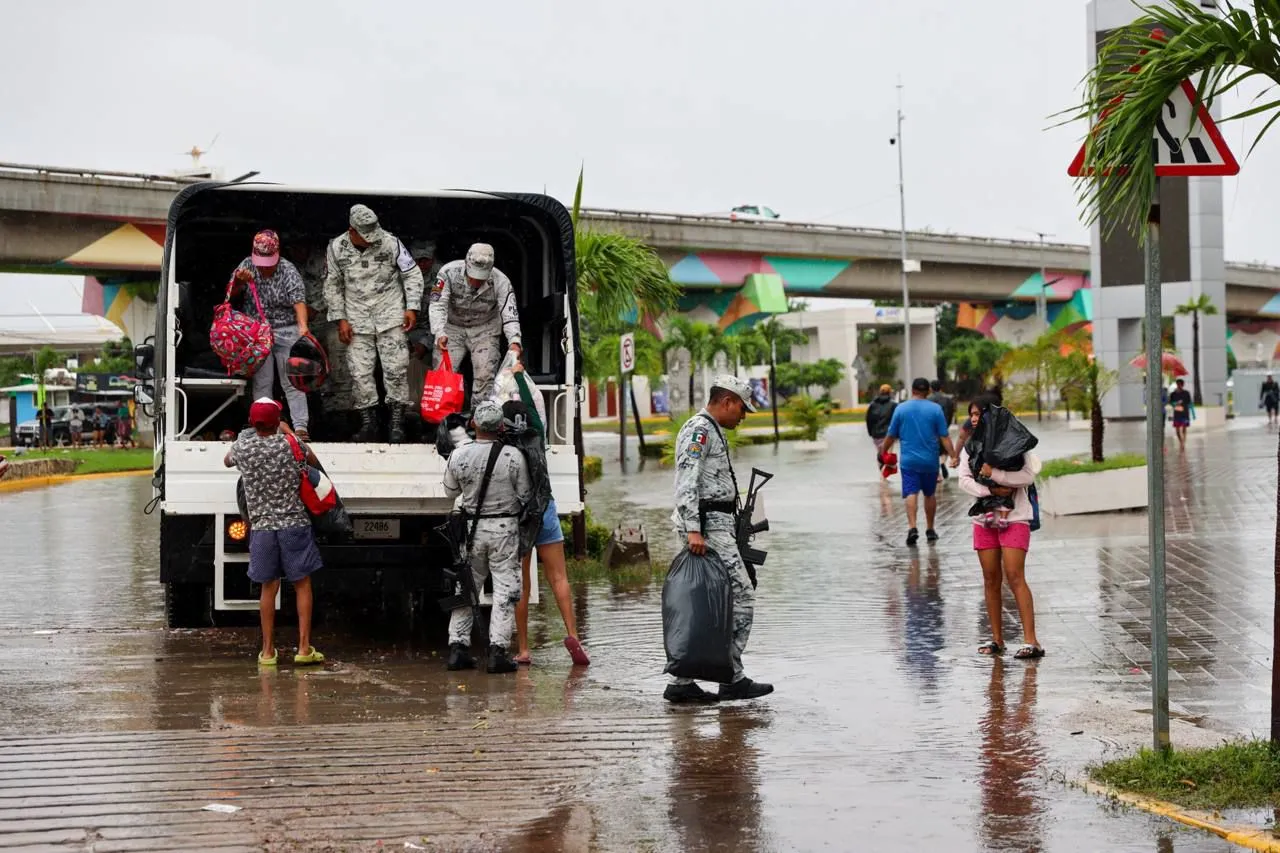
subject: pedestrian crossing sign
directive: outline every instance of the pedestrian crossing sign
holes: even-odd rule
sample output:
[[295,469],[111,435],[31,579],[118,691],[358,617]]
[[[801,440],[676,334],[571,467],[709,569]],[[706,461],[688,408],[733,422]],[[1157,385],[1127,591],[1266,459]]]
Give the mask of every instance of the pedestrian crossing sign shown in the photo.
[[[1156,175],[1164,177],[1179,176],[1225,176],[1239,174],[1239,165],[1210,114],[1198,97],[1191,81],[1185,80],[1166,99],[1153,131],[1152,141]],[[1079,178],[1084,172],[1085,147],[1083,144],[1068,168],[1068,175]]]

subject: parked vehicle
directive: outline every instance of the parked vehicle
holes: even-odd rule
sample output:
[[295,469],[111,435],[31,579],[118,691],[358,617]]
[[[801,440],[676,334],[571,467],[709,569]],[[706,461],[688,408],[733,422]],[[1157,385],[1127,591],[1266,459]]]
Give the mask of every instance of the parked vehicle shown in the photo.
[[[441,261],[462,257],[473,241],[493,243],[498,265],[513,281],[519,302],[525,368],[544,396],[549,424],[548,466],[561,513],[581,512],[579,462],[582,450],[575,438],[580,379],[572,221],[561,203],[542,195],[465,192],[345,192],[267,185],[200,183],[182,190],[170,208],[154,339],[137,348],[136,402],[155,416],[155,494],[160,523],[159,581],[164,585],[168,625],[175,628],[227,624],[258,609],[257,594],[246,577],[248,526],[235,501],[238,472],[223,465],[229,437],[246,424],[252,381],[228,376],[208,347],[213,308],[222,301],[228,276],[245,254],[254,230],[268,225],[281,231],[283,257],[322,257],[329,240],[346,229],[351,204],[367,203],[406,246],[431,240]],[[349,587],[352,596],[380,595],[385,610],[412,618],[424,609],[433,613],[452,554],[437,530],[453,506],[442,485],[445,460],[437,453],[433,428],[423,427],[416,442],[397,445],[327,441],[317,431],[312,445],[353,519],[354,542],[320,537],[326,592]],[[312,424],[324,419],[322,395],[312,395]]]
[[[70,415],[71,407],[58,407],[53,410],[54,415],[50,425],[50,432],[49,443],[55,445],[59,444],[70,443]],[[34,447],[40,445],[40,423],[38,419],[31,419],[18,424],[13,437],[15,446],[21,446]]]
[[742,220],[749,221],[770,221],[780,219],[780,215],[772,209],[766,206],[754,205],[742,205],[732,209],[729,214],[730,219],[736,221]]

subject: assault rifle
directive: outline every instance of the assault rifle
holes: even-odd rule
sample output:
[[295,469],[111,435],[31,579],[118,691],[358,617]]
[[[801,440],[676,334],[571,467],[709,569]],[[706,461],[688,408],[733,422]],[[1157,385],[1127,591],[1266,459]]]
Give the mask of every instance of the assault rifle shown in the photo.
[[444,569],[442,573],[450,594],[439,599],[439,607],[446,613],[460,607],[471,606],[477,617],[480,605],[478,591],[475,587],[474,575],[467,550],[467,517],[464,513],[454,512],[449,515],[445,524],[435,529],[449,542],[451,555],[450,565]]
[[758,522],[753,522],[759,490],[775,476],[758,468],[753,468],[746,496],[742,501],[735,518],[735,538],[741,558],[754,588],[757,584],[756,567],[764,563],[767,555],[766,551],[751,547],[751,541],[756,534],[770,530],[767,518]]

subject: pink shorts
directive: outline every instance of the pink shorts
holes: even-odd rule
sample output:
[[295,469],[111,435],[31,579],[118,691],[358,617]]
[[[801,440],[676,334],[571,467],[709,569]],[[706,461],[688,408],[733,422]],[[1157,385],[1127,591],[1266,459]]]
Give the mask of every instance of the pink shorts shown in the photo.
[[1028,522],[1013,522],[1005,529],[987,528],[979,524],[973,524],[973,549],[978,551],[1001,548],[1011,548],[1021,550],[1025,552],[1029,550],[1031,532]]

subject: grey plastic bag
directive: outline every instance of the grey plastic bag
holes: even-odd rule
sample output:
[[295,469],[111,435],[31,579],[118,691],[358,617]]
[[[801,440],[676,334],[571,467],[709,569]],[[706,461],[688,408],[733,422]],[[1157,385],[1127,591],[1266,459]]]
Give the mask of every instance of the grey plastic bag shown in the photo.
[[691,554],[686,547],[674,558],[665,581],[662,593],[664,644],[668,660],[664,672],[679,677],[729,684],[733,677],[732,644],[733,632],[732,591],[727,568],[717,554],[709,549],[703,556]]

